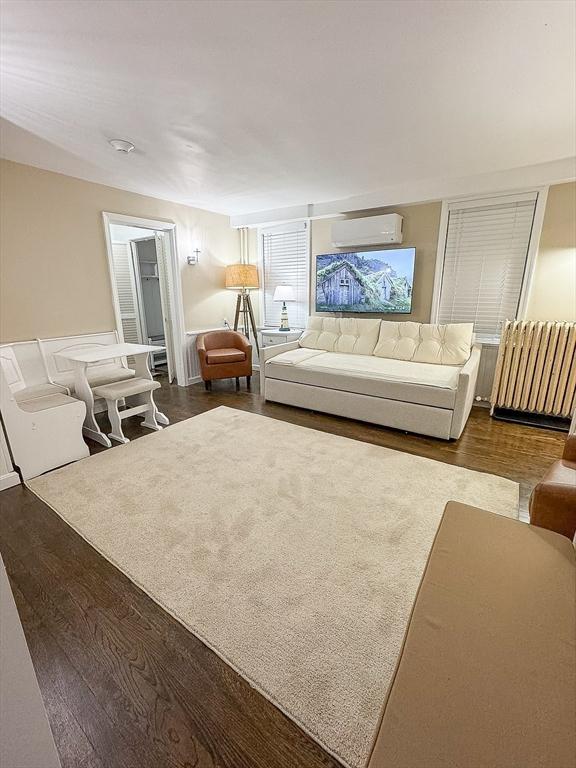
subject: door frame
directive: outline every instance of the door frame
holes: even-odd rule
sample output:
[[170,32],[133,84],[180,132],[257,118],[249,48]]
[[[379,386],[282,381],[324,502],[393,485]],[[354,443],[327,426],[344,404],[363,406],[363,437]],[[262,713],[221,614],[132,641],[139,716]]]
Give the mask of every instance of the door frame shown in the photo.
[[113,306],[117,330],[119,337],[123,342],[123,333],[121,321],[119,301],[114,276],[113,256],[112,251],[111,224],[138,227],[151,230],[151,234],[158,230],[164,232],[170,246],[167,260],[167,278],[170,284],[174,301],[170,308],[170,320],[173,332],[173,338],[176,381],[179,386],[188,386],[188,375],[186,353],[186,335],[184,329],[184,315],[180,266],[177,247],[176,226],[174,222],[164,221],[108,212],[102,212],[104,228],[110,281],[112,292]]
[[433,293],[430,315],[430,323],[437,323],[440,304],[445,254],[450,212],[452,208],[471,208],[481,205],[497,204],[502,201],[519,201],[535,195],[536,199],[532,226],[519,298],[517,313],[517,319],[525,319],[530,296],[541,235],[549,187],[543,186],[516,191],[502,192],[491,194],[474,195],[444,200],[442,204],[437,249]]

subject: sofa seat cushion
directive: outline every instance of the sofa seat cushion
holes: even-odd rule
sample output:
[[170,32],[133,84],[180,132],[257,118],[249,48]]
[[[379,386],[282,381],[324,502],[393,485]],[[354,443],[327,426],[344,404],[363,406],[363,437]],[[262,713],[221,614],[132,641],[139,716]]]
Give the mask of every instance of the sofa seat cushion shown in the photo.
[[303,348],[296,348],[280,354],[274,357],[272,361],[276,362],[277,361],[283,365],[296,365],[305,361],[319,356],[320,355],[325,354],[322,350],[318,350]]
[[54,394],[67,394],[67,389],[66,387],[50,383],[41,383],[43,384],[34,385],[24,388],[14,393],[14,400],[19,403],[29,400]]
[[[117,364],[104,364],[98,365],[88,366],[86,370],[87,379],[91,388],[109,383],[131,379],[135,376],[135,371]],[[74,390],[75,376],[73,371],[67,371],[56,379],[56,383]]]
[[131,380],[114,382],[102,385],[94,389],[94,395],[107,400],[116,400],[135,395],[153,391],[161,387],[161,383],[152,379],[139,378],[135,378]]
[[266,377],[304,384],[449,409],[454,407],[460,367],[417,363],[376,357],[372,355],[357,355],[329,352],[323,352],[301,359],[290,353],[298,351],[293,350],[274,357],[266,363]]
[[307,328],[299,339],[299,343],[301,347],[326,351],[366,355],[371,355],[376,345],[380,329],[380,319],[339,318],[311,316],[308,321]]
[[378,341],[374,350],[374,356],[424,363],[446,365],[463,365],[470,357],[473,333],[473,323],[449,324],[445,325],[382,321]]
[[246,358],[245,352],[239,349],[233,348],[224,348],[220,349],[207,350],[206,355],[206,361],[209,365],[213,365],[237,362],[243,362]]
[[33,413],[77,403],[81,402],[67,395],[59,393],[39,397],[21,402],[18,404],[20,409],[26,412]]

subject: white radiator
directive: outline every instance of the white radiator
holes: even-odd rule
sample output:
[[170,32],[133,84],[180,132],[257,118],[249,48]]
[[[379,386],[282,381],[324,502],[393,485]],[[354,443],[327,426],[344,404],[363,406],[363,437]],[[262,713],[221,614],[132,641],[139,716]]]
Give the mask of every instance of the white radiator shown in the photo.
[[492,413],[496,407],[560,417],[570,418],[576,409],[576,323],[563,322],[507,321],[501,337],[491,399]]

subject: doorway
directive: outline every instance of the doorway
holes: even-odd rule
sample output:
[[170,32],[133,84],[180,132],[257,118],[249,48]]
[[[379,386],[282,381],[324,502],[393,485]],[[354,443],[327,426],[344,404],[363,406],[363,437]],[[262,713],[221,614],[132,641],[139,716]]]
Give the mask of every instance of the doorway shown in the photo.
[[[138,326],[137,330],[141,343],[166,347],[163,351],[151,354],[151,363],[154,372],[166,372],[170,381],[174,379],[174,365],[172,345],[166,343],[170,332],[168,328],[166,305],[166,286],[160,276],[161,271],[158,262],[156,235],[130,240],[130,247],[137,305],[136,319]],[[114,253],[115,244],[113,241],[112,245]]]
[[[187,384],[181,316],[182,312],[181,295],[175,250],[174,225],[104,213],[111,278],[118,332],[124,342],[154,345],[164,347],[163,351],[151,354],[150,361],[152,372],[165,374],[170,382],[175,380],[182,385]],[[170,229],[153,228],[155,224],[159,224]],[[145,221],[147,226],[141,226],[140,221]]]

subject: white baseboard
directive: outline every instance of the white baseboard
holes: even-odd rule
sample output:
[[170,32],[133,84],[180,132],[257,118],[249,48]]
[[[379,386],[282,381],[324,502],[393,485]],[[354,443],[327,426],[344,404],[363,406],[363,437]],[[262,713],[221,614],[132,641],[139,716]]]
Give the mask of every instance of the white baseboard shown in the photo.
[[0,476],[0,491],[7,489],[16,485],[20,484],[20,478],[18,474],[14,471],[7,474]]

